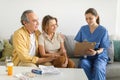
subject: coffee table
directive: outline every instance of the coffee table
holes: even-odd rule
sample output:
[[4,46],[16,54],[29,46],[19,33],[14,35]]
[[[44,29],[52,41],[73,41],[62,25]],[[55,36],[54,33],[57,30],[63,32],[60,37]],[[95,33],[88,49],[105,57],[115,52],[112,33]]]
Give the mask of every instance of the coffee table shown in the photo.
[[[59,74],[53,74],[55,75],[51,74],[47,74],[37,75],[38,76],[30,79],[31,80],[88,80],[88,78],[86,76],[84,71],[83,70],[83,69],[78,68],[80,69],[76,68],[57,68],[59,69],[61,73]],[[0,80],[20,80],[20,79],[15,77],[15,75],[20,73],[31,72],[32,69],[36,69],[35,68],[31,67],[14,67],[13,75],[12,76],[8,76],[6,71],[6,67],[4,66],[0,66]]]

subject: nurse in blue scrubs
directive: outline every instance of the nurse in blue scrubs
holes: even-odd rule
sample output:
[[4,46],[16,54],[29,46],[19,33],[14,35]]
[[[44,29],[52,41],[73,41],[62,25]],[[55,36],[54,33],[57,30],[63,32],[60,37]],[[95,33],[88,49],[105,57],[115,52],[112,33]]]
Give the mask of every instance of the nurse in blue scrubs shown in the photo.
[[82,42],[87,40],[89,42],[96,42],[96,45],[94,49],[89,49],[87,52],[88,54],[84,56],[80,57],[79,65],[78,66],[79,68],[83,68],[89,80],[106,80],[106,67],[108,60],[107,49],[109,46],[110,41],[109,40],[108,31],[103,26],[98,23],[100,23],[99,20],[99,16],[97,12],[94,8],[89,8],[85,13],[86,22],[89,24],[82,26],[78,33],[77,34],[75,38],[76,41],[78,42]]

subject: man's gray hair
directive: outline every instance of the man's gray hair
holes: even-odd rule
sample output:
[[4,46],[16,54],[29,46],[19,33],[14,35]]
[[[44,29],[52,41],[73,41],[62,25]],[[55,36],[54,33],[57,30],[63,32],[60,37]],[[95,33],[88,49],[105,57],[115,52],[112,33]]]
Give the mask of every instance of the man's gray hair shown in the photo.
[[29,22],[29,19],[27,18],[27,14],[32,13],[34,12],[31,10],[27,10],[25,11],[24,11],[21,17],[21,24],[24,25],[23,21],[28,22]]

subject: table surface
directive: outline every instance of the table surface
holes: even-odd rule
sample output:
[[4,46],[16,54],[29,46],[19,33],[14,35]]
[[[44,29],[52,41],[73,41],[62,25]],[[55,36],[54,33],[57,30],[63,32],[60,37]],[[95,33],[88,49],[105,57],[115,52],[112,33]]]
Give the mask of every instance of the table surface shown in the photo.
[[[76,68],[57,68],[60,70],[60,74],[47,74],[37,75],[36,77],[28,79],[31,80],[88,80],[86,76],[84,71],[83,70],[83,69],[78,68],[80,69]],[[31,67],[15,67],[14,65],[13,70],[14,68],[13,73],[13,75],[12,76],[8,76],[6,71],[6,67],[4,66],[0,66],[0,80],[4,80],[2,79],[7,80],[20,80],[20,79],[15,77],[16,74],[24,73],[29,72],[30,73],[32,69],[36,69],[35,68]]]

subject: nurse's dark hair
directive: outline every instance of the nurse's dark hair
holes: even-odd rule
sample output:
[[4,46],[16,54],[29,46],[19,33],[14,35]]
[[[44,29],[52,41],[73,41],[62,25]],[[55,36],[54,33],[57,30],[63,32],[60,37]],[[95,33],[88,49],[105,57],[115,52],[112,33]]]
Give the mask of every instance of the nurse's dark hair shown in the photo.
[[97,9],[92,8],[88,8],[90,9],[86,10],[85,14],[91,13],[92,15],[97,16],[98,16],[97,20],[96,21],[99,25],[100,23],[100,19],[98,14],[96,10]]

